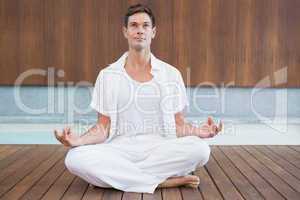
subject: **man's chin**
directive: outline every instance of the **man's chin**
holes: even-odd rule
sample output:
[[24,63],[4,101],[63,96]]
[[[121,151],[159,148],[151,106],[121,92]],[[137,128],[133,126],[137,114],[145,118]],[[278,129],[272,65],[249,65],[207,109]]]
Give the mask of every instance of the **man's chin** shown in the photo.
[[145,47],[144,45],[143,45],[135,45],[134,44],[133,49],[137,51],[141,51],[146,48]]

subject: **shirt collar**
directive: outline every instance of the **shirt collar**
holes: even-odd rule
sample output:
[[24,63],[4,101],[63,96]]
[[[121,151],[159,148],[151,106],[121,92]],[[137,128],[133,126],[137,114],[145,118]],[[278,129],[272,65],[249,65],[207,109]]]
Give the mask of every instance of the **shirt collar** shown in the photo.
[[[161,67],[158,61],[160,61],[151,53],[150,61],[151,65],[151,73],[153,72],[160,71]],[[115,64],[122,70],[123,70],[125,65],[126,59],[128,56],[128,52],[126,52],[113,64]]]

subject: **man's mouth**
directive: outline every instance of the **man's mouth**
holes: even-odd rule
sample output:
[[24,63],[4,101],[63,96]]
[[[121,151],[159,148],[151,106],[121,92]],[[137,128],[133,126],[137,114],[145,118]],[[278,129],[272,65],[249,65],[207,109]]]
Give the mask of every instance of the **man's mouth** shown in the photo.
[[143,38],[134,38],[137,40],[146,40]]

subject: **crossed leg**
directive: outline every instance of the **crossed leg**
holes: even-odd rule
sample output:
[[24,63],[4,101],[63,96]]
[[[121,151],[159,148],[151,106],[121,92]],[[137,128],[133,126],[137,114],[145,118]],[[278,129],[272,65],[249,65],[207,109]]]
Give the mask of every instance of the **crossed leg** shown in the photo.
[[101,187],[113,187],[124,191],[145,192],[153,192],[156,187],[174,187],[184,185],[190,187],[197,187],[199,183],[199,177],[187,174],[193,171],[198,165],[202,166],[208,161],[210,152],[208,145],[199,138],[195,136],[188,136],[183,138],[173,139],[163,142],[154,149],[148,157],[142,162],[135,163],[131,161],[124,152],[115,150],[108,145],[103,144],[97,145],[89,145],[75,148],[68,152],[65,163],[70,172],[84,179],[93,185]]

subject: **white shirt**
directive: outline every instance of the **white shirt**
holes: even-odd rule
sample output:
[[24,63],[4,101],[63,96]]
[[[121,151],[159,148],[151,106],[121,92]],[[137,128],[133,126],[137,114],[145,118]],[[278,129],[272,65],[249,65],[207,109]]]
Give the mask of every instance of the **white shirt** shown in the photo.
[[[151,74],[153,75],[153,79],[158,85],[160,93],[160,104],[159,108],[162,114],[164,134],[167,136],[176,137],[176,133],[175,114],[178,112],[183,111],[185,107],[189,105],[183,80],[180,72],[174,67],[158,59],[151,53]],[[90,106],[98,112],[102,114],[110,117],[111,123],[109,137],[105,142],[108,142],[117,135],[118,131],[118,126],[117,126],[121,108],[118,101],[120,94],[122,97],[122,85],[120,80],[124,77],[124,68],[128,52],[126,52],[115,62],[100,71],[96,81]]]
[[124,136],[133,137],[137,135],[150,134],[159,134],[163,133],[163,117],[160,108],[161,97],[159,85],[153,77],[150,81],[141,83],[131,78],[124,68],[124,76],[120,78],[120,94],[118,97],[118,110],[117,129],[118,135]]

